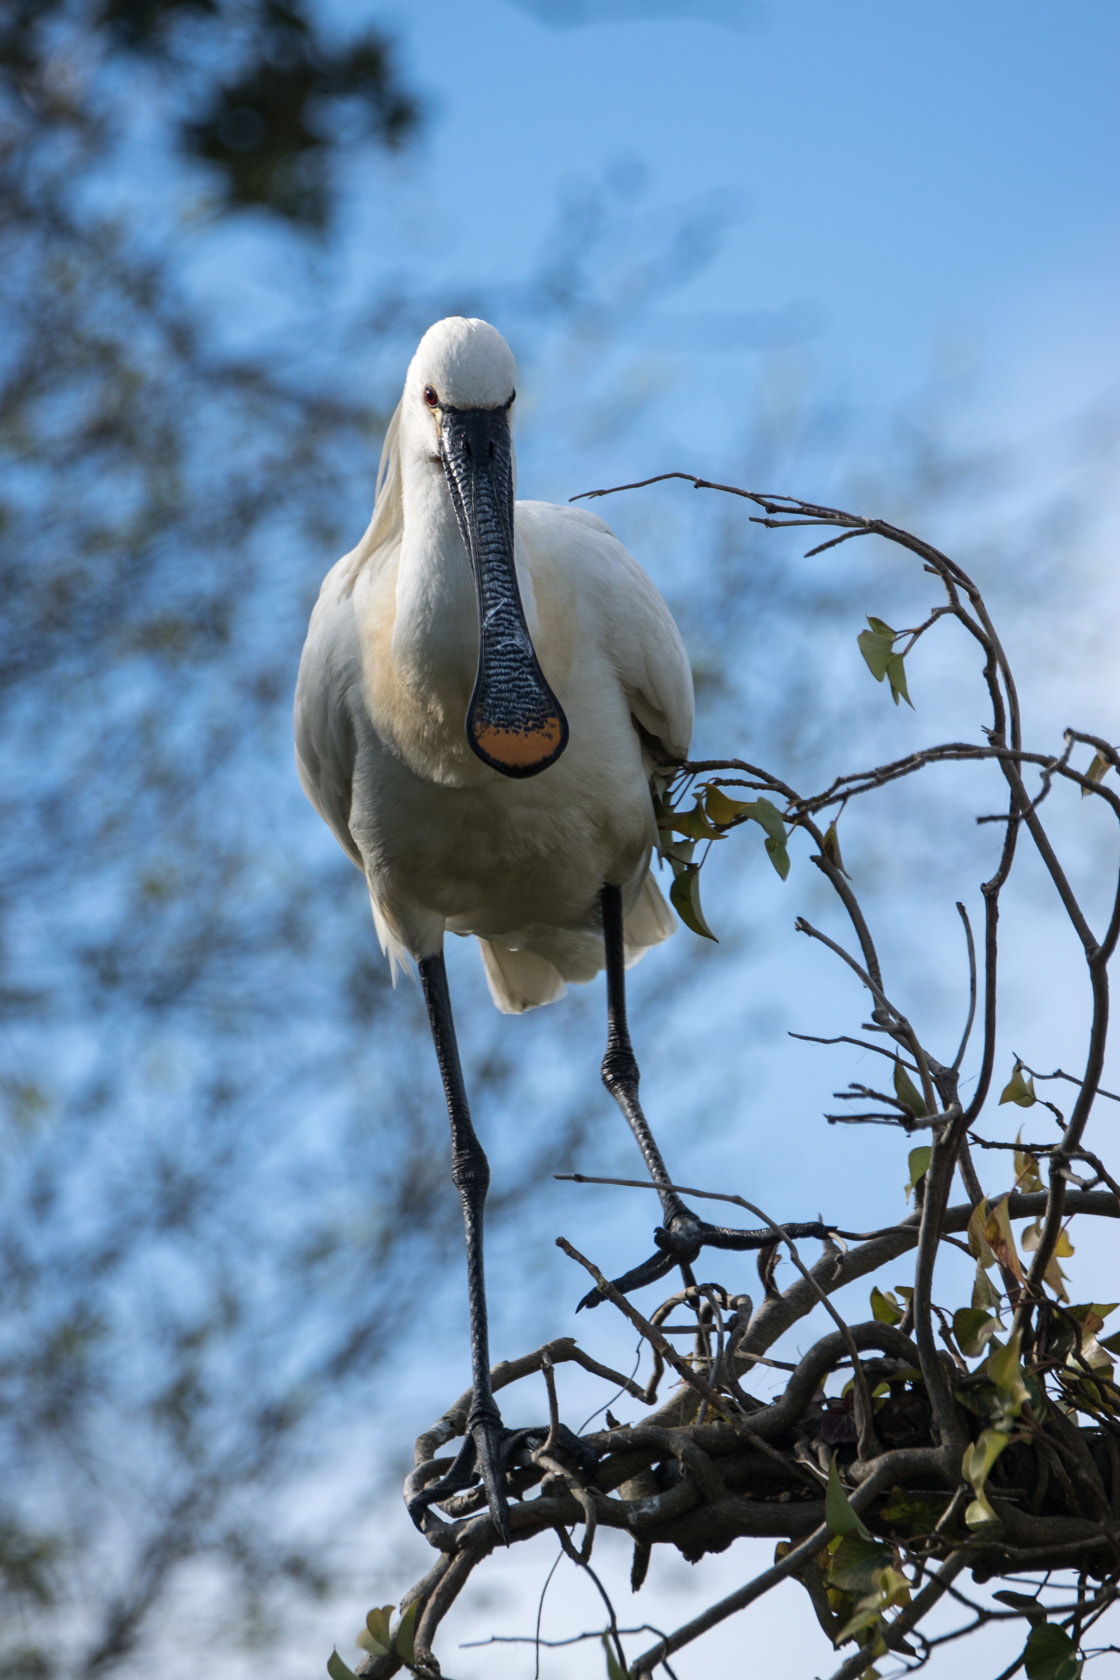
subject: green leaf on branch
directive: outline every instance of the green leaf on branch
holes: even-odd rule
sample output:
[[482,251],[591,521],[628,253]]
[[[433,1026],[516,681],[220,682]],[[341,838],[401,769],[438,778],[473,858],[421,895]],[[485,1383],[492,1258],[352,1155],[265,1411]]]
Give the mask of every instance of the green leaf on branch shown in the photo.
[[1037,1101],[1032,1075],[1024,1080],[1021,1063],[1016,1062],[1012,1076],[1002,1093],[999,1100],[1000,1104],[1013,1103],[1023,1107],[1033,1106]]
[[886,677],[888,662],[892,655],[896,632],[882,620],[868,615],[869,630],[862,631],[857,638],[858,645],[868,668],[877,681],[881,682]]
[[875,1577],[893,1562],[893,1553],[887,1544],[854,1532],[843,1536],[832,1558],[827,1577],[829,1584],[857,1595],[871,1592],[877,1585]]
[[986,1344],[1000,1328],[998,1321],[983,1310],[975,1308],[964,1308],[955,1312],[953,1318],[953,1331],[962,1353],[969,1358],[978,1358]]
[[731,799],[721,788],[714,786],[707,786],[704,799],[706,813],[711,822],[721,827],[729,826],[751,811],[756,802]]
[[608,1634],[604,1633],[601,1637],[607,1661],[607,1680],[627,1680],[626,1672],[620,1665],[618,1661]]
[[875,679],[880,682],[887,678],[895,706],[903,699],[912,706],[908,690],[903,655],[894,651],[894,643],[903,632],[897,632],[881,619],[868,615],[869,630],[861,632],[857,639],[864,660]]
[[1010,1406],[1015,1414],[1030,1397],[1024,1381],[1024,1375],[1020,1362],[1020,1345],[1021,1333],[1017,1330],[1005,1346],[997,1343],[989,1354],[983,1368],[985,1373],[993,1383],[1006,1404]]
[[1015,1188],[1025,1193],[1041,1191],[1043,1187],[1037,1158],[1028,1151],[1021,1150],[1021,1128],[1016,1139],[1016,1148],[1014,1154]]
[[407,1665],[411,1665],[414,1659],[414,1634],[420,1600],[414,1600],[404,1611],[392,1642],[392,1647]]
[[982,1261],[978,1260],[971,1304],[974,1309],[993,1312],[998,1311],[1002,1297],[988,1277]]
[[894,652],[887,662],[886,673],[895,706],[901,698],[913,709],[913,702],[909,696],[903,656]]
[[658,826],[662,832],[674,832],[692,840],[719,838],[718,832],[708,820],[698,799],[692,810],[686,812],[673,810],[666,810],[659,819]]
[[857,1535],[866,1541],[871,1541],[872,1537],[851,1505],[840,1480],[835,1458],[830,1462],[825,1504],[826,1523],[831,1534],[841,1536]]
[[366,1627],[358,1635],[356,1642],[358,1646],[374,1655],[385,1655],[392,1649],[390,1625],[394,1607],[389,1605],[383,1607],[371,1609],[366,1618]]
[[932,1154],[932,1146],[920,1146],[908,1152],[909,1178],[905,1188],[907,1202],[919,1182],[923,1179],[929,1167]]
[[689,840],[676,840],[662,843],[660,848],[662,856],[668,859],[675,875],[679,873],[681,869],[692,862],[697,842]]
[[408,1665],[413,1659],[413,1637],[419,1601],[414,1601],[402,1614],[395,1635],[391,1633],[391,1620],[395,1608],[391,1605],[373,1608],[367,1615],[365,1628],[358,1634],[356,1642],[360,1648],[375,1656],[383,1656],[395,1651]]
[[[1098,751],[1094,757],[1085,773],[1087,780],[1094,783],[1100,783],[1111,767],[1111,761]],[[1082,786],[1081,792],[1083,798],[1088,796],[1091,790]]]
[[335,1650],[327,1660],[327,1670],[330,1680],[356,1680],[356,1676]]
[[1033,1626],[1027,1640],[1023,1655],[1025,1669],[1029,1680],[1080,1680],[1084,1665],[1070,1636],[1062,1629],[1050,1623]]
[[771,801],[760,796],[754,803],[748,814],[751,820],[757,821],[772,840],[784,846],[786,841],[786,827],[781,814]]
[[850,878],[844,866],[841,854],[838,836],[837,823],[833,820],[824,834],[822,844],[822,852],[825,859],[846,878]]
[[966,1232],[970,1253],[977,1259],[980,1266],[986,1269],[995,1263],[995,1256],[986,1238],[985,1233],[990,1214],[989,1205],[986,1199],[982,1199],[974,1208],[970,1216]]
[[896,1057],[894,1063],[893,1083],[896,1095],[903,1106],[914,1118],[925,1118],[928,1112],[924,1099],[912,1081],[906,1068],[901,1059]]
[[784,838],[780,842],[768,836],[765,842],[765,849],[779,877],[784,881],[788,876],[790,869],[790,862]]
[[988,1476],[997,1459],[1008,1444],[1009,1436],[1001,1430],[989,1428],[983,1431],[977,1441],[969,1445],[962,1457],[962,1474],[973,1488],[975,1498],[965,1512],[965,1521],[970,1528],[999,1521],[984,1492]]
[[670,899],[682,921],[695,933],[714,942],[719,942],[705,920],[701,906],[699,887],[699,866],[689,863],[680,870],[673,882],[670,891]]
[[875,1321],[891,1325],[900,1324],[904,1316],[904,1311],[892,1295],[881,1292],[877,1286],[873,1286],[870,1295],[870,1305]]
[[951,1496],[924,1492],[915,1492],[899,1487],[892,1489],[890,1497],[881,1514],[884,1521],[913,1536],[931,1533],[949,1505]]
[[772,802],[761,796],[745,813],[749,819],[759,823],[767,836],[765,844],[767,853],[780,877],[785,880],[788,875],[790,866],[787,848],[787,830],[782,816]]
[[[706,815],[718,827],[706,829],[708,834],[719,838],[722,830],[732,823],[743,821],[755,821],[762,827],[766,835],[765,845],[768,856],[781,879],[785,880],[789,874],[790,862],[788,854],[786,826],[781,814],[771,801],[763,797],[750,801],[731,800],[719,788],[708,786],[705,796]],[[706,820],[701,812],[700,821]]]

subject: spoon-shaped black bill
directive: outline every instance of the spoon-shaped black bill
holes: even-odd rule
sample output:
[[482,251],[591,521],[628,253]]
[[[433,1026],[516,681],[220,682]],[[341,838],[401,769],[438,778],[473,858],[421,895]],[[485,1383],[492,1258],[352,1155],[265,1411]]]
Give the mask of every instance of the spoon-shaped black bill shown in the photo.
[[560,705],[543,674],[527,628],[514,562],[512,452],[507,409],[442,409],[441,448],[446,479],[475,575],[479,615],[479,656],[476,680],[466,719],[468,743],[479,758],[504,775],[519,778],[536,775],[557,760],[568,742],[568,724]]

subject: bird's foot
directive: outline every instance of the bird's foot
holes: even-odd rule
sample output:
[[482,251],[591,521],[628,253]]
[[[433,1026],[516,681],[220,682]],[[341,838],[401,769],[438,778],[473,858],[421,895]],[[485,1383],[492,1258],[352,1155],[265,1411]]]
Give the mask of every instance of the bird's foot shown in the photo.
[[[421,1532],[427,1534],[429,1509],[436,1504],[445,1505],[454,1496],[482,1487],[501,1544],[510,1545],[511,1535],[508,1499],[510,1475],[529,1468],[529,1480],[540,1480],[541,1470],[532,1468],[532,1459],[549,1438],[548,1425],[506,1429],[494,1404],[471,1414],[462,1447],[447,1474],[412,1491],[413,1486],[423,1478],[428,1466],[418,1466],[406,1484],[405,1497],[410,1517]],[[597,1455],[562,1424],[550,1444],[550,1458],[559,1459],[584,1476],[594,1473]],[[526,1481],[522,1475],[516,1492],[522,1490]]]
[[[656,1229],[654,1235],[657,1253],[613,1282],[613,1287],[624,1294],[661,1278],[678,1266],[685,1270],[686,1282],[691,1282],[689,1269],[704,1247],[713,1247],[741,1251],[762,1249],[779,1240],[772,1229],[743,1230],[716,1226],[700,1219],[685,1207],[671,1219],[667,1225]],[[786,1224],[782,1229],[792,1238],[827,1238],[830,1228],[822,1221]],[[597,1285],[581,1299],[576,1310],[596,1307],[606,1298]]]

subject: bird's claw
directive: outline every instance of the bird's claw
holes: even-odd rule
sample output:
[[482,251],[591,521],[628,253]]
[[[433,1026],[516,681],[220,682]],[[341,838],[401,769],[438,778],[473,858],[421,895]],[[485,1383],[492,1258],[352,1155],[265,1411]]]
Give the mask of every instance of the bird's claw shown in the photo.
[[[409,1514],[417,1528],[428,1537],[430,1506],[442,1504],[482,1482],[490,1512],[501,1543],[509,1546],[511,1538],[506,1476],[517,1458],[528,1450],[530,1458],[551,1438],[547,1425],[505,1429],[495,1407],[469,1419],[466,1435],[455,1461],[445,1475],[411,1493],[410,1489],[422,1476],[427,1466],[419,1466],[406,1483],[406,1501]],[[562,1424],[551,1443],[551,1456],[563,1462],[582,1478],[593,1475],[598,1455]]]

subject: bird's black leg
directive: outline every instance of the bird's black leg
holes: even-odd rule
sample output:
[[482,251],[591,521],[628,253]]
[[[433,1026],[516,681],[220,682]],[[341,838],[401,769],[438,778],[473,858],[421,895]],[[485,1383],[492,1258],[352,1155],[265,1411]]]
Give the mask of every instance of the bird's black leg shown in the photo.
[[508,1545],[510,1537],[508,1508],[504,1485],[502,1420],[491,1389],[483,1249],[484,1208],[489,1182],[488,1160],[473,1128],[459,1058],[443,956],[439,953],[419,959],[419,970],[450,1118],[453,1179],[461,1197],[465,1228],[472,1359],[473,1403],[467,1423],[467,1440],[450,1474],[412,1499],[409,1512],[419,1527],[427,1507],[468,1486],[476,1463],[482,1476],[492,1516],[503,1541]]
[[[665,1224],[654,1233],[658,1253],[614,1282],[623,1293],[662,1277],[679,1265],[687,1285],[694,1281],[690,1268],[704,1246],[741,1250],[763,1248],[775,1239],[769,1229],[745,1231],[711,1225],[699,1219],[670,1187],[671,1181],[638,1098],[639,1070],[631,1044],[626,1014],[622,903],[620,887],[606,884],[600,894],[605,948],[608,1007],[608,1043],[602,1066],[602,1080],[621,1108],[631,1128],[659,1194]],[[826,1237],[828,1228],[820,1221],[785,1226],[791,1237]],[[581,1300],[579,1307],[595,1307],[603,1298],[596,1287]]]

